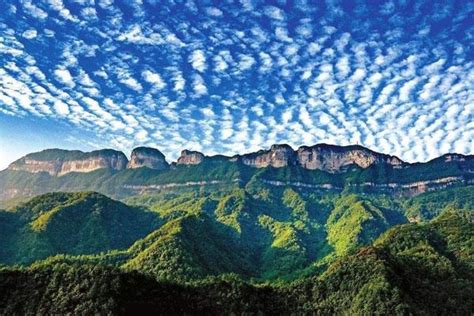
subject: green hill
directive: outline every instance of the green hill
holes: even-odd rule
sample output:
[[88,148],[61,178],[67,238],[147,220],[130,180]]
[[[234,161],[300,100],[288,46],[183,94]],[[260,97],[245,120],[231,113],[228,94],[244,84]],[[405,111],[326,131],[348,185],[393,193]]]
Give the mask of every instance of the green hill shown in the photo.
[[100,253],[113,249],[127,248],[138,239],[142,238],[158,226],[159,222],[159,215],[138,208],[134,208],[108,198],[100,194],[91,192],[82,193],[51,193],[36,197],[6,212],[0,212],[0,216],[6,219],[1,223],[8,227],[1,233],[6,236],[1,240],[7,240],[1,260],[7,263],[27,263],[53,255],[60,254],[70,254],[74,255]]
[[420,202],[429,199],[442,210],[455,207],[470,209],[472,187],[451,188],[446,190],[427,193],[414,198],[393,198],[388,196],[355,194],[326,194],[285,187],[275,189],[264,185],[247,190],[238,188],[216,191],[166,192],[129,198],[125,203],[115,201],[97,193],[52,193],[36,197],[8,211],[0,211],[2,232],[0,262],[6,264],[27,264],[50,257],[45,263],[56,262],[107,264],[148,273],[159,279],[187,281],[229,273],[259,280],[292,280],[302,276],[319,274],[338,258],[355,252],[362,246],[370,245],[380,235],[392,227],[407,222]]
[[268,285],[247,283],[232,275],[205,279],[189,284],[181,284],[156,280],[140,273],[102,266],[90,265],[47,264],[26,269],[0,269],[0,314],[27,314],[34,313],[57,314],[72,313],[76,314],[109,313],[119,314],[142,313],[176,314],[193,313],[220,314],[286,314],[293,313],[361,315],[372,314],[406,314],[421,315],[442,314],[469,315],[474,308],[474,279],[472,243],[474,228],[472,212],[452,209],[443,212],[439,217],[426,224],[405,224],[391,229],[378,238],[374,245],[360,249],[356,253],[342,257],[328,267],[326,272],[320,276],[304,278],[290,284]]

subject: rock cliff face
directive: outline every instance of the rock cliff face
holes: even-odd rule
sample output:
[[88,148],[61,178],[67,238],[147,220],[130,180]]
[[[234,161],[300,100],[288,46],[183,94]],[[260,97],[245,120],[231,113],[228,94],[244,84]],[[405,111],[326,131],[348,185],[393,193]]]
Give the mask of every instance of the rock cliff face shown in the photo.
[[270,150],[266,151],[263,150],[258,152],[244,155],[233,159],[238,160],[247,165],[258,168],[262,168],[270,166],[278,168],[298,164],[306,169],[314,170],[317,169],[333,173],[343,171],[349,166],[354,164],[363,168],[367,168],[374,163],[384,163],[396,166],[401,166],[404,162],[394,156],[390,156],[374,152],[361,146],[337,146],[324,144],[320,144],[310,147],[304,146],[295,151],[288,145],[273,145]]
[[256,153],[247,154],[240,157],[240,160],[245,164],[253,167],[260,168],[271,166],[276,168],[283,167],[290,165],[294,165],[296,161],[296,156],[294,150],[290,146],[285,144],[280,145],[272,145],[270,150],[266,151],[262,150]]
[[180,157],[178,158],[177,163],[179,165],[193,165],[198,164],[202,162],[204,158],[204,156],[202,153],[195,151],[183,150],[181,153]]
[[165,156],[158,150],[154,148],[144,147],[137,147],[132,151],[130,160],[128,163],[127,168],[132,169],[140,168],[145,167],[152,169],[161,170],[167,169],[169,165],[168,164],[165,159]]
[[298,163],[304,168],[312,170],[318,169],[333,173],[342,171],[350,165],[358,165],[359,167],[366,168],[375,163],[383,163],[395,166],[400,166],[404,163],[400,159],[394,156],[390,156],[374,152],[361,146],[338,146],[323,144],[319,144],[311,147],[302,146],[297,151],[297,155]]
[[90,172],[99,169],[105,168],[119,170],[125,169],[128,162],[127,158],[122,152],[108,149],[95,151],[86,153],[79,151],[73,151],[54,149],[49,149],[40,152],[27,155],[12,163],[8,168],[10,170],[25,171],[33,173],[46,172],[53,176],[60,176],[72,172]]

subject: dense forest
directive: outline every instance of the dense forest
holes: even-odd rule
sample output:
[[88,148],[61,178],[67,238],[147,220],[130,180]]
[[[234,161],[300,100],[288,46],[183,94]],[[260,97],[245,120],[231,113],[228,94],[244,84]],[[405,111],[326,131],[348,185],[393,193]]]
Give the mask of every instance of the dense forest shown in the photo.
[[474,238],[473,216],[471,212],[450,209],[443,212],[440,216],[426,224],[408,224],[392,228],[376,240],[373,246],[363,247],[353,254],[338,258],[322,275],[296,279],[290,283],[257,283],[243,279],[235,274],[228,274],[185,283],[180,283],[157,279],[148,274],[130,270],[98,265],[47,261],[28,268],[19,268],[4,267],[0,272],[0,313],[5,314],[57,314],[70,313],[79,314],[102,313],[127,314],[152,312],[164,314],[176,313],[237,314],[245,313],[284,314],[294,313],[347,314],[449,314],[468,315],[474,310],[473,261],[473,251],[472,242]]
[[347,314],[468,314],[473,311],[474,283],[474,191],[472,186],[453,187],[408,198],[376,194],[332,193],[286,187],[270,189],[260,184],[245,188],[233,187],[220,190],[176,190],[133,197],[120,202],[94,192],[62,193],[48,193],[23,202],[12,201],[10,207],[0,213],[0,262],[4,264],[0,276],[0,314],[47,313],[131,313],[135,311],[170,313],[185,313],[198,312],[215,314],[244,313],[287,314],[291,312],[307,312]]

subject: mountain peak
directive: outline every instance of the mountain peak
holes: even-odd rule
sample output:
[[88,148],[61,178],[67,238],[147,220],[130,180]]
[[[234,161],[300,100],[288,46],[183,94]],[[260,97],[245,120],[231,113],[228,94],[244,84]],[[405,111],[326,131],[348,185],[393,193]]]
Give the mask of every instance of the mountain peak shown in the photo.
[[168,168],[168,164],[165,159],[165,156],[158,149],[149,147],[138,147],[133,149],[129,163],[127,164],[127,168],[132,169],[140,168],[145,167],[152,169],[161,170]]
[[349,166],[354,164],[360,166],[358,167],[366,168],[375,163],[383,163],[395,166],[401,166],[404,162],[397,157],[375,152],[360,145],[356,145],[340,146],[321,143],[309,147],[305,145],[297,149],[299,164],[304,168],[313,170],[318,169],[330,172],[338,172],[342,171]]
[[88,172],[103,168],[119,170],[125,169],[128,162],[127,158],[122,152],[111,149],[104,149],[88,152],[84,152],[77,150],[47,149],[39,152],[29,154],[10,164],[8,168],[10,170],[25,171],[33,173],[46,172],[54,176],[60,176],[72,172]]
[[177,161],[178,166],[179,165],[193,165],[201,163],[204,158],[205,157],[203,153],[196,151],[192,151],[185,149],[181,151],[181,154]]

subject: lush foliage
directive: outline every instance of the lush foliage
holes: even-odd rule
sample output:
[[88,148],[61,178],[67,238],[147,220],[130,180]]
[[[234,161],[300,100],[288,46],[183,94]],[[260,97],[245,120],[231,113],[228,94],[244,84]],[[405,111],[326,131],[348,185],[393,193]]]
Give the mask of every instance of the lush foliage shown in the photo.
[[85,192],[81,193],[51,193],[36,197],[27,202],[23,203],[7,212],[0,212],[2,226],[5,226],[0,241],[2,248],[1,262],[8,263],[28,263],[57,254],[90,254],[99,253],[115,249],[127,248],[138,239],[143,238],[160,224],[159,217],[154,213],[138,208],[134,208],[108,198],[98,193]]
[[469,315],[474,308],[474,277],[472,263],[472,246],[466,254],[466,246],[472,243],[474,228],[472,213],[452,209],[444,212],[440,217],[428,224],[407,224],[391,229],[375,242],[375,246],[363,248],[353,255],[343,257],[332,264],[322,276],[302,279],[291,284],[277,285],[259,285],[245,282],[235,275],[223,275],[217,278],[208,278],[189,284],[182,284],[157,280],[141,273],[96,265],[78,265],[51,263],[20,270],[5,268],[0,271],[0,314],[66,314],[106,314],[152,313],[169,314],[201,313],[212,314],[281,314],[300,313],[365,315],[370,314],[446,314]]
[[21,268],[5,267],[0,274],[0,313],[129,313],[133,311],[172,313],[200,312],[217,314],[246,313],[287,314],[291,312],[331,314],[468,314],[472,308],[474,265],[473,186],[458,187],[427,193],[411,198],[377,194],[325,193],[308,188],[276,187],[260,182],[243,187],[236,186],[221,187],[217,190],[175,190],[132,197],[122,203],[93,192],[65,193],[50,193],[38,196],[0,213],[0,264],[24,264]]

